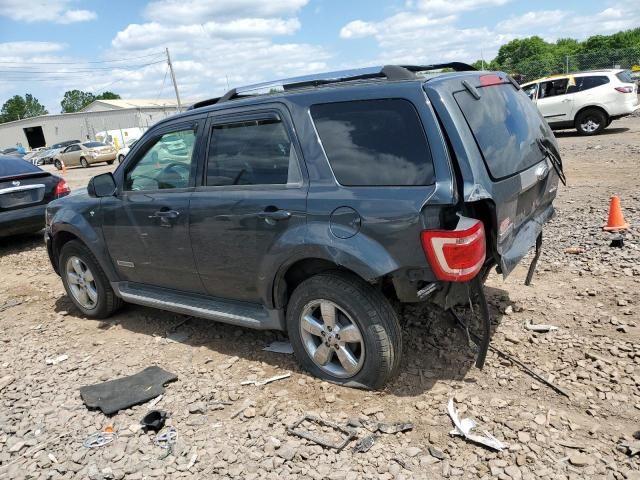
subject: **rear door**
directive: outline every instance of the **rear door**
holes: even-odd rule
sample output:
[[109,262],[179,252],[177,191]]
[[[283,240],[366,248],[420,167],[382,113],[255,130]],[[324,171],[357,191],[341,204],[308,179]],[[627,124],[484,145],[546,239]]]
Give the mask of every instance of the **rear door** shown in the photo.
[[266,275],[274,275],[274,271],[265,271],[268,255],[272,255],[291,242],[300,241],[306,221],[306,198],[308,185],[303,176],[301,151],[295,137],[288,111],[279,104],[240,110],[235,115],[224,112],[211,114],[207,128],[208,147],[201,177],[203,182],[192,195],[190,209],[190,238],[199,273],[207,293],[214,296],[257,303],[262,300],[259,288]]
[[493,245],[499,258],[503,273],[508,274],[534,244],[544,224],[553,214],[552,202],[556,195],[558,176],[540,144],[559,157],[556,141],[549,127],[525,93],[506,79],[505,75],[468,75],[441,81],[430,86],[427,82],[425,89],[442,117],[461,171],[464,202],[472,202],[486,199],[495,204],[495,219]]

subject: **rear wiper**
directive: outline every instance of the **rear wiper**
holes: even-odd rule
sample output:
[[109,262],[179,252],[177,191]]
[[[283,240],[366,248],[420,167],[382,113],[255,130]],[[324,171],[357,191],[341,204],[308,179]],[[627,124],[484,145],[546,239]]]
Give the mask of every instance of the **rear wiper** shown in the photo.
[[544,140],[540,138],[536,138],[536,143],[546,158],[548,158],[557,174],[562,184],[566,186],[566,177],[564,173],[561,159],[550,149],[544,144]]

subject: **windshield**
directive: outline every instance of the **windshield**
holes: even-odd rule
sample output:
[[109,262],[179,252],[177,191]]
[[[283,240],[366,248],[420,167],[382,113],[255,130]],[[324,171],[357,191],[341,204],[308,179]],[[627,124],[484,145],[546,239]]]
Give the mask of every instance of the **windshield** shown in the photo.
[[0,177],[7,177],[37,172],[41,172],[42,170],[29,162],[16,157],[0,157]]
[[529,99],[524,92],[518,90],[510,83],[483,87],[479,87],[480,99],[476,99],[470,92],[466,90],[455,93],[454,96],[465,117],[492,177],[499,179],[507,177],[520,172],[543,160],[544,155],[537,143],[540,138],[553,142],[553,134],[534,104]]

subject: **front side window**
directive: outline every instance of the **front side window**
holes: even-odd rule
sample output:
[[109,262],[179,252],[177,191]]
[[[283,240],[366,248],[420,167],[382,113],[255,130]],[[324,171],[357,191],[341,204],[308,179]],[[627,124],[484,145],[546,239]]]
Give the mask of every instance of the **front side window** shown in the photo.
[[377,99],[312,105],[311,114],[329,162],[338,182],[345,186],[410,186],[429,185],[434,183],[434,169],[430,151],[422,124],[415,108],[409,101],[400,99]]
[[562,79],[558,79],[540,83],[540,89],[539,98],[546,98],[561,95],[567,94],[568,80],[567,78],[562,78]]
[[196,136],[193,128],[176,132],[167,133],[159,137],[144,153],[136,163],[125,173],[125,190],[130,191],[188,188],[191,168],[192,156]]
[[212,126],[207,163],[206,186],[253,185],[283,185],[300,184],[302,179],[294,147],[281,120],[276,118],[267,118]]
[[533,84],[522,88],[524,89],[523,90],[527,95],[530,99],[534,100],[537,88],[537,84]]

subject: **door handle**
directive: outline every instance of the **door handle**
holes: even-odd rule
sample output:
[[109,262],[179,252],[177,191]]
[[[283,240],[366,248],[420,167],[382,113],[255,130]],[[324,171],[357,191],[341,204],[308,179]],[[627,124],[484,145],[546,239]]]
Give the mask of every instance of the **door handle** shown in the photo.
[[563,99],[562,101],[563,103],[568,102],[572,101],[570,100],[572,99]]
[[149,215],[148,218],[153,219],[153,218],[170,219],[174,219],[178,217],[180,213],[178,211],[172,210],[159,210],[161,211],[156,211],[153,215]]
[[284,210],[276,210],[272,211],[265,211],[258,213],[258,217],[264,219],[268,223],[273,224],[278,221],[287,220],[292,216],[291,212]]

